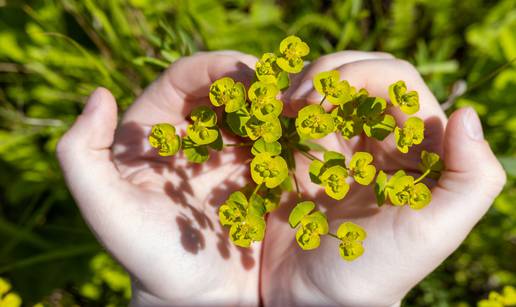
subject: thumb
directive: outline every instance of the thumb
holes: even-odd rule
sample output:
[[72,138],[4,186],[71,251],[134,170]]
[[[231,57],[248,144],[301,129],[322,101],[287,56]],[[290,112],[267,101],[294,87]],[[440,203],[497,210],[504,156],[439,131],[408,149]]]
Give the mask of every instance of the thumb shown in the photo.
[[[429,207],[431,215],[436,219],[432,221],[434,229],[441,229],[449,236],[450,234],[457,235],[458,240],[462,241],[482,216],[486,213],[496,196],[501,192],[506,180],[506,174],[488,144],[484,139],[481,124],[477,113],[471,108],[462,108],[452,114],[447,124],[444,140],[444,154],[445,170],[433,192],[433,201],[434,205]],[[457,244],[449,246],[454,250]]]
[[117,123],[117,108],[115,100],[111,93],[103,88],[99,88],[92,93],[82,113],[71,127],[60,140],[57,146],[57,154],[66,182],[86,221],[101,240],[105,241],[116,229],[109,229],[124,210],[116,210],[120,205],[116,198],[127,189],[125,182],[121,179],[117,170],[111,159],[111,152],[110,147],[113,142],[114,134]]

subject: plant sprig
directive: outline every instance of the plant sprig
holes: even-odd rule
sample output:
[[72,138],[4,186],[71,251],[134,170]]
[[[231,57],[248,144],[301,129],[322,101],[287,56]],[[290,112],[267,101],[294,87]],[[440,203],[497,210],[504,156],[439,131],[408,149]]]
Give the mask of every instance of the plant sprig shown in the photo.
[[[417,210],[424,208],[431,202],[431,191],[423,181],[426,177],[437,179],[444,166],[438,154],[422,151],[419,167],[422,175],[416,179],[400,169],[389,177],[385,172],[376,168],[374,164],[374,156],[368,152],[355,152],[347,164],[346,157],[341,153],[327,150],[310,140],[323,138],[332,133],[340,134],[346,140],[362,134],[382,142],[393,132],[396,148],[402,153],[407,153],[413,146],[421,144],[424,138],[424,120],[414,116],[410,117],[400,127],[393,116],[387,113],[388,103],[384,98],[370,96],[366,89],[357,89],[344,80],[340,80],[340,73],[335,70],[318,73],[313,78],[314,89],[323,97],[319,104],[309,104],[300,109],[295,119],[283,116],[283,102],[278,98],[281,91],[287,89],[290,83],[288,74],[299,73],[303,68],[303,57],[309,54],[309,46],[296,36],[289,36],[280,43],[279,53],[265,53],[255,65],[256,79],[247,90],[243,84],[228,77],[217,80],[210,86],[209,97],[213,107],[223,108],[221,121],[214,110],[208,106],[196,107],[190,114],[191,123],[187,127],[185,136],[179,137],[173,124],[161,123],[153,126],[149,139],[150,144],[157,149],[160,156],[172,156],[178,153],[181,147],[186,158],[193,163],[203,163],[209,159],[210,151],[234,147],[249,148],[252,155],[249,166],[251,178],[255,185],[254,189],[249,187],[233,192],[219,208],[220,223],[229,228],[229,237],[234,244],[243,247],[249,247],[253,242],[262,241],[265,235],[266,225],[265,217],[279,207],[282,193],[291,191],[293,178],[298,202],[291,212],[289,218],[290,227],[297,229],[295,239],[301,249],[308,250],[319,248],[321,237],[326,235],[339,241],[338,249],[342,259],[352,261],[364,253],[363,242],[367,235],[362,227],[349,221],[343,222],[338,228],[336,234],[331,232],[327,217],[312,200],[304,199],[295,173],[296,169],[294,153],[299,153],[311,161],[308,174],[311,182],[321,186],[329,197],[338,200],[344,199],[352,186],[352,182],[365,186],[373,185],[378,205],[408,206]],[[405,81],[397,81],[388,88],[391,105],[411,116],[419,110],[419,97],[417,91],[408,91]],[[234,134],[241,141],[233,144],[224,144],[221,130]],[[327,100],[334,108],[328,113],[323,106]],[[318,158],[311,151],[323,151],[323,159]]]

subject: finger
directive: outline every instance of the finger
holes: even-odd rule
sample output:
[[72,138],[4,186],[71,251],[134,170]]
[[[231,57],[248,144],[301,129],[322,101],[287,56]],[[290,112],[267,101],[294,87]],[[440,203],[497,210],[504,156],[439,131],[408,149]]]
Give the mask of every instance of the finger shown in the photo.
[[169,122],[174,124],[184,121],[185,116],[199,103],[208,103],[209,90],[210,84],[222,77],[229,77],[249,85],[254,76],[253,67],[257,59],[252,56],[234,51],[222,51],[218,52],[202,52],[179,60],[172,64],[155,82],[150,85],[125,114],[122,122],[133,122],[143,125],[150,126],[158,122]]
[[446,168],[433,192],[433,200],[429,207],[421,213],[428,214],[433,217],[429,226],[436,232],[436,236],[454,238],[456,240],[445,240],[441,243],[448,242],[444,246],[445,252],[450,253],[455,249],[489,208],[495,197],[499,194],[505,183],[506,177],[504,170],[496,158],[489,145],[484,139],[480,121],[475,111],[471,108],[464,108],[458,110],[451,115],[446,128],[444,142],[444,160]]
[[294,79],[290,88],[283,94],[286,101],[303,99],[307,95],[313,90],[313,85],[312,80],[315,75],[320,72],[332,70],[337,68],[345,64],[358,61],[373,59],[392,59],[395,57],[389,53],[381,52],[369,52],[349,50],[332,53],[332,54],[323,56],[312,63],[299,75]]
[[94,232],[104,243],[114,236],[123,237],[125,231],[116,227],[123,226],[115,221],[124,220],[130,224],[131,220],[126,215],[131,211],[130,204],[117,201],[118,195],[129,193],[130,188],[127,183],[121,180],[118,172],[111,160],[109,148],[113,142],[115,128],[117,124],[117,109],[115,100],[108,90],[99,87],[90,97],[83,112],[69,130],[60,140],[57,147],[57,155],[67,184],[83,216]]

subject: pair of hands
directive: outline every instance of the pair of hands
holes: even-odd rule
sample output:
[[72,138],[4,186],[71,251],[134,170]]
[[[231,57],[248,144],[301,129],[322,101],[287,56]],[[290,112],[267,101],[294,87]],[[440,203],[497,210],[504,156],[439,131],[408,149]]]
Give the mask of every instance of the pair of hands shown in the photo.
[[[284,94],[285,114],[294,116],[304,104],[320,101],[311,85],[311,79],[317,72],[335,69],[353,86],[366,88],[371,95],[388,98],[388,85],[398,80],[405,80],[408,88],[419,91],[421,106],[419,115],[426,123],[425,140],[421,147],[442,154],[447,168],[432,189],[433,199],[428,207],[419,211],[391,206],[377,207],[371,187],[352,187],[344,202],[339,204],[321,195],[319,187],[310,183],[307,173],[309,161],[302,156],[296,157],[298,178],[305,197],[326,207],[331,230],[344,221],[352,221],[364,227],[368,234],[364,255],[352,263],[343,261],[333,240],[323,237],[320,249],[302,252],[295,242],[294,232],[286,221],[290,208],[286,204],[268,217],[266,239],[249,249],[237,248],[229,242],[226,231],[219,224],[217,210],[230,193],[248,183],[247,156],[244,149],[226,148],[202,165],[192,165],[181,156],[161,158],[148,144],[147,137],[153,124],[164,122],[172,123],[181,130],[187,126],[186,117],[195,106],[209,103],[208,94],[211,83],[222,76],[230,76],[249,85],[253,77],[256,58],[238,52],[224,51],[198,54],[178,60],[137,99],[124,115],[117,129],[117,111],[115,99],[106,89],[99,88],[91,95],[83,112],[58,144],[57,152],[68,185],[85,219],[98,239],[133,277],[133,305],[257,305],[261,302],[267,305],[313,305],[390,306],[400,301],[409,290],[434,269],[457,248],[476,223],[485,213],[505,183],[505,174],[484,138],[477,114],[470,108],[457,110],[448,120],[435,98],[413,66],[384,53],[345,51],[321,57],[293,78],[291,88]],[[344,153],[348,157],[355,151],[368,151],[374,155],[376,168],[391,172],[400,169],[417,171],[418,153],[400,154],[391,136],[383,142],[359,137],[346,142],[334,134],[320,140],[326,148]],[[393,113],[399,124],[407,118],[393,109]]]

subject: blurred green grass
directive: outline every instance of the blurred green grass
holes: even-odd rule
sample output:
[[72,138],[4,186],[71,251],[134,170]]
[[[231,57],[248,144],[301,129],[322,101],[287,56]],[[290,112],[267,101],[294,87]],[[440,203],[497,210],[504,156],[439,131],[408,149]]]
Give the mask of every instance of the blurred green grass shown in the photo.
[[460,248],[434,272],[413,289],[403,302],[407,306],[473,306],[492,290],[499,290],[505,285],[516,285],[516,101],[516,2],[512,0],[497,1],[411,0],[380,1],[376,0],[323,1],[301,0],[268,1],[234,0],[157,1],[145,0],[49,0],[19,1],[0,0],[0,276],[9,280],[27,305],[39,302],[67,305],[125,305],[130,297],[129,280],[123,271],[104,253],[83,222],[64,184],[54,155],[56,142],[82,109],[86,96],[97,86],[109,87],[123,110],[167,66],[178,58],[200,50],[236,49],[257,55],[274,48],[286,34],[297,34],[312,46],[311,59],[335,51],[349,49],[386,51],[412,62],[419,70],[439,100],[444,102],[454,94],[452,87],[462,80],[469,86],[467,92],[457,97],[449,110],[468,105],[474,107],[481,115],[486,137],[509,173],[509,180],[501,196]]

